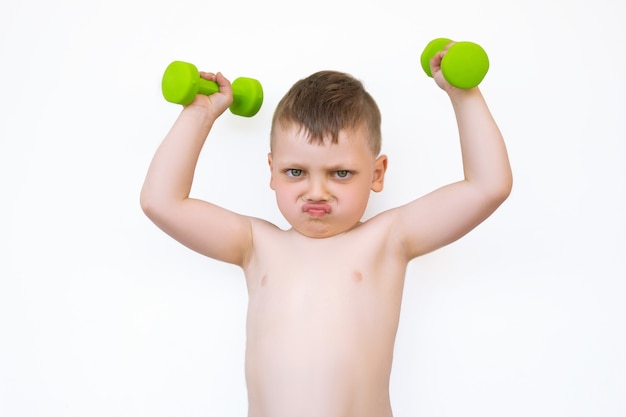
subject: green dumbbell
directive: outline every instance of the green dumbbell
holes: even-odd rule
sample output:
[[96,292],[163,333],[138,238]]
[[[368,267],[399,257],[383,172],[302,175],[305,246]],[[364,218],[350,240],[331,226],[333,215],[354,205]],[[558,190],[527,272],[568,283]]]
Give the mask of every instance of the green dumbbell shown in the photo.
[[[445,79],[452,85],[458,88],[465,89],[469,89],[477,86],[484,78],[489,68],[489,60],[487,54],[481,46],[475,43],[469,42],[457,42],[449,47],[441,63],[441,70]],[[437,53],[441,51],[449,44],[454,41],[446,38],[437,38],[428,43],[421,55],[421,65],[426,74],[431,77],[430,61]]]
[[[201,78],[198,70],[196,66],[189,63],[178,61],[174,61],[167,66],[162,79],[162,92],[165,99],[169,102],[177,104],[186,105],[192,102],[198,93],[206,95],[210,95],[219,91],[218,83]],[[259,110],[263,101],[263,90],[260,82],[251,78],[241,77],[236,79],[232,82],[233,102],[229,108],[232,113],[238,115],[248,117],[254,116]]]

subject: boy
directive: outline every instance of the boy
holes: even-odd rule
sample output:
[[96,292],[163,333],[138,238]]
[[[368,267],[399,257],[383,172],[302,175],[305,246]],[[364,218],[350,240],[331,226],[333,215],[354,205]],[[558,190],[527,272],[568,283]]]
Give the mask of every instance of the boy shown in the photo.
[[432,58],[431,67],[436,83],[449,95],[458,122],[465,178],[361,223],[370,192],[382,191],[388,158],[380,154],[380,115],[377,105],[359,81],[346,74],[324,70],[296,83],[279,103],[273,117],[268,161],[271,172],[270,187],[275,191],[279,209],[292,227],[285,231],[263,220],[237,214],[207,202],[188,197],[198,156],[215,120],[226,110],[233,100],[230,83],[222,74],[202,73],[203,77],[217,82],[221,91],[208,97],[200,95],[185,107],[153,158],[141,194],[141,206],[149,218],[168,234],[190,248],[212,258],[240,266],[245,276],[249,297],[247,322],[246,367],[249,417],[391,417],[389,381],[406,266],[410,260],[455,241],[486,219],[510,194],[512,178],[504,141],[478,88],[462,91],[447,84],[439,68],[445,51]]

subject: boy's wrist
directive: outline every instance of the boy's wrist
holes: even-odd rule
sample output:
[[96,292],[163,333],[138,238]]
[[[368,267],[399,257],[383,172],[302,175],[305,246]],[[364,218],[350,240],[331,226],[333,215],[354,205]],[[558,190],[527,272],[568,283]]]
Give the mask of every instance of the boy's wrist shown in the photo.
[[473,98],[482,97],[482,95],[478,87],[476,87],[469,89],[461,89],[454,87],[446,91],[450,99],[453,103],[457,103],[464,100]]
[[190,105],[184,107],[182,113],[204,126],[211,126],[220,115],[222,113],[216,113],[213,109],[200,106]]

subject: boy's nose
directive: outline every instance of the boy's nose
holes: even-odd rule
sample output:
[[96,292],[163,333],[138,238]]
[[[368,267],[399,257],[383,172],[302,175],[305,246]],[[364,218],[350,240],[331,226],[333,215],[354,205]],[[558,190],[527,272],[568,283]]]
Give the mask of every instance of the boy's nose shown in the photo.
[[321,179],[311,179],[305,196],[305,201],[329,201],[330,197],[325,181]]

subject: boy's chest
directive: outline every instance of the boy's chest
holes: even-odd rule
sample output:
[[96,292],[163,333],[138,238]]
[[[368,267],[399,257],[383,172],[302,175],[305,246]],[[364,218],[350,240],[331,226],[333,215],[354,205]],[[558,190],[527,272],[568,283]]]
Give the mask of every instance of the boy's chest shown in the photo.
[[295,239],[287,235],[276,237],[266,244],[258,246],[252,260],[245,270],[249,293],[252,298],[257,297],[283,299],[336,302],[348,299],[379,297],[385,293],[401,293],[406,265],[400,258],[388,252],[386,246],[379,241],[349,236],[333,239]]
[[405,269],[402,264],[384,252],[383,248],[376,248],[371,245],[343,245],[348,241],[303,243],[275,240],[271,246],[257,254],[246,271],[249,297],[248,331],[250,336],[292,338],[295,334],[299,340],[326,340],[341,338],[356,332],[365,338],[369,333],[369,329],[380,328],[381,324],[393,329],[397,320],[403,285]]
[[372,277],[379,274],[383,263],[387,262],[382,252],[384,248],[372,242],[366,242],[350,237],[345,237],[330,239],[293,238],[287,235],[274,238],[256,249],[254,259],[247,271],[248,277],[254,279],[255,275],[260,279],[265,278],[264,283],[285,279],[291,282],[300,282],[302,286],[309,282],[319,286],[325,283],[338,283],[345,281],[358,283],[363,281],[364,276]]

